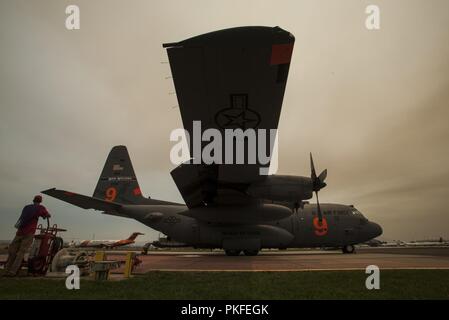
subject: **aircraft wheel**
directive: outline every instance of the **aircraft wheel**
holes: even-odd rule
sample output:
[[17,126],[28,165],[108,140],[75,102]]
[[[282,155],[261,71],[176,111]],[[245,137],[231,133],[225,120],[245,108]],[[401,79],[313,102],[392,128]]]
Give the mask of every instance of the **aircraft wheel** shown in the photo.
[[241,251],[242,250],[225,250],[226,255],[229,256],[239,256]]
[[355,253],[355,247],[352,245],[345,245],[344,247],[343,245],[342,252],[346,254],[350,254]]
[[259,250],[244,250],[244,254],[247,256],[256,256],[258,254]]

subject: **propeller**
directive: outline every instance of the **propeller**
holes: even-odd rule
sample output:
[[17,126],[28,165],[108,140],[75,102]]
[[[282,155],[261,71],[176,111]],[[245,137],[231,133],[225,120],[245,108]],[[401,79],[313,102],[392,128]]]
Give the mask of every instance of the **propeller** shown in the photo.
[[312,153],[310,153],[311,176],[312,184],[312,188],[315,193],[317,201],[317,205],[318,217],[320,224],[322,221],[322,214],[319,201],[318,192],[319,191],[327,185],[324,181],[326,179],[327,175],[327,169],[323,170],[318,177],[316,174],[316,172],[314,164],[313,159]]

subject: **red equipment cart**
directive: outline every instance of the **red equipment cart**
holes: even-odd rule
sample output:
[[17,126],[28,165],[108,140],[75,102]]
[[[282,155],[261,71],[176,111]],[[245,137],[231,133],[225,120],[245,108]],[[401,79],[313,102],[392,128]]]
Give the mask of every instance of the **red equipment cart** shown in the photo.
[[57,237],[58,232],[63,232],[68,230],[64,229],[58,228],[56,224],[50,225],[50,221],[47,217],[47,226],[45,229],[40,223],[37,228],[40,232],[35,234],[33,243],[28,259],[28,273],[34,275],[45,275],[54,257],[59,250],[63,248],[63,240],[61,237]]

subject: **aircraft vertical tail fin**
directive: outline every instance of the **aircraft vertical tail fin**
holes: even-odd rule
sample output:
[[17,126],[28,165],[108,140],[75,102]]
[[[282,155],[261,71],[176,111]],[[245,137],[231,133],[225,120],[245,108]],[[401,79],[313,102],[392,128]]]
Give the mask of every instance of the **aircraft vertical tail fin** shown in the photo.
[[102,172],[94,192],[93,197],[122,204],[141,204],[145,199],[142,195],[129,155],[126,146],[114,146],[108,156]]
[[131,240],[133,241],[138,237],[136,236],[143,235],[145,234],[138,232],[134,232],[134,234],[133,232],[127,240]]

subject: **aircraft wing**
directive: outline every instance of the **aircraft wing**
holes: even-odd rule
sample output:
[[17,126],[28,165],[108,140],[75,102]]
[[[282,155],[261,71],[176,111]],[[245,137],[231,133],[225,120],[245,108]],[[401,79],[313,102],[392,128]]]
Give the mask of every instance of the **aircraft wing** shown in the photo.
[[[258,132],[265,128],[268,138],[270,129],[277,129],[295,39],[292,34],[278,27],[239,27],[205,34],[175,43],[163,44],[167,51],[184,129],[190,134],[189,145],[191,158],[198,159],[198,150],[192,140],[201,140],[193,129],[193,121],[201,121],[200,134],[209,128],[217,129],[222,133],[227,129],[254,129]],[[185,169],[186,165],[176,168],[172,175],[188,206],[199,205],[209,194],[212,187],[215,194],[223,189],[234,190],[264,178],[260,173],[260,167],[268,168],[270,163],[264,163],[257,158],[255,163],[250,161],[246,150],[244,164],[227,164],[214,162],[211,168],[202,162],[194,168]],[[264,139],[266,155],[270,155],[272,151],[269,139]],[[193,171],[195,179],[185,180],[186,175],[191,177]],[[201,149],[209,142],[202,142]],[[206,179],[200,174],[207,172]],[[233,183],[238,188],[230,187]]]
[[79,194],[63,190],[61,190],[54,188],[42,191],[42,193],[53,197],[84,209],[93,209],[108,212],[113,212],[117,213],[122,206],[119,204],[100,199]]

